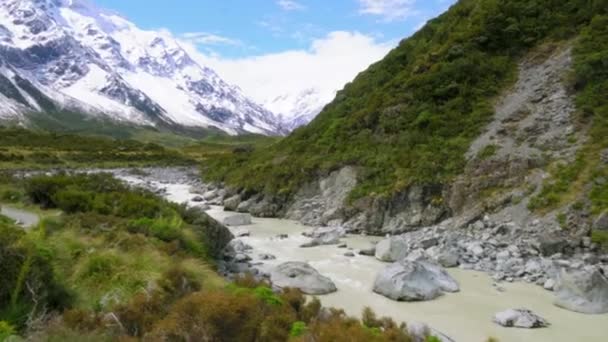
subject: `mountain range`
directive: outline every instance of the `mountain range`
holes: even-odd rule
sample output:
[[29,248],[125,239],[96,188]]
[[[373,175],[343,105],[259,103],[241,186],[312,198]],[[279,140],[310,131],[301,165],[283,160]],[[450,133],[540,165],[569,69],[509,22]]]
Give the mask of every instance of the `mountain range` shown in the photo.
[[[85,118],[103,119],[133,125],[198,129],[218,129],[232,135],[246,133],[280,135],[308,122],[322,109],[314,93],[289,95],[270,102],[277,109],[290,111],[291,116],[277,115],[246,96],[239,87],[227,83],[213,70],[196,62],[180,45],[179,41],[166,31],[144,31],[114,12],[101,9],[86,0],[3,0],[0,7],[0,119],[27,125],[33,113],[46,114],[66,111],[83,114]],[[305,101],[312,96],[314,101]]]

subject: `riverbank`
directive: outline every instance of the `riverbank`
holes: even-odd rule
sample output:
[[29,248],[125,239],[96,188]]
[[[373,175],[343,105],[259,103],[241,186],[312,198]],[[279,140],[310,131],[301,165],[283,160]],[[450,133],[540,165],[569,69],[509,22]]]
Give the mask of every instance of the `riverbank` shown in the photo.
[[[301,234],[310,228],[290,220],[253,218],[253,224],[232,230],[248,229],[251,235],[239,238],[254,248],[250,251],[251,263],[262,273],[267,272],[274,266],[287,261],[307,261],[322,274],[332,279],[338,288],[336,293],[319,297],[324,305],[341,308],[351,315],[359,315],[363,307],[369,306],[379,314],[389,316],[398,321],[413,322],[424,322],[458,341],[482,341],[491,335],[502,341],[593,341],[604,341],[607,333],[608,315],[585,315],[561,309],[553,305],[553,294],[541,287],[522,282],[504,283],[494,287],[494,282],[487,274],[470,270],[450,269],[450,274],[460,283],[461,291],[453,294],[447,294],[433,301],[408,303],[392,301],[371,291],[375,276],[386,264],[372,257],[357,255],[350,257],[344,255],[349,250],[331,246],[321,246],[313,248],[298,248],[303,243],[310,240]],[[132,174],[118,175],[131,183],[155,188],[169,200],[179,203],[187,202],[191,205],[202,205],[192,201],[197,195],[192,192],[199,185],[196,180],[189,180],[184,176],[169,176],[156,180]],[[552,324],[548,328],[528,330],[501,327],[492,322],[492,317],[496,312],[519,307],[530,309],[548,320]],[[356,235],[342,239],[355,252],[382,238]],[[232,214],[219,206],[214,206],[207,212],[219,221]],[[277,258],[273,260],[262,260],[262,254],[270,254]],[[279,239],[278,234],[287,234],[287,238]]]

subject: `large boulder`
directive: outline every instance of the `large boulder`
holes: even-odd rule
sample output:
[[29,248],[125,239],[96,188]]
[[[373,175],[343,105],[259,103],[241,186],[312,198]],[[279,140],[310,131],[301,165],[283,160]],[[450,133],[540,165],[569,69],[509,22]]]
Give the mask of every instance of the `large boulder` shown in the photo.
[[323,245],[332,245],[340,243],[340,238],[346,235],[344,228],[338,227],[325,227],[323,228],[319,228],[314,230],[310,235],[313,239],[311,241],[302,245],[303,248],[312,247]]
[[401,260],[405,258],[409,254],[410,250],[409,243],[403,238],[398,236],[388,238],[381,241],[376,245],[375,256],[378,260],[386,262],[393,262]]
[[504,327],[529,328],[538,328],[547,327],[549,324],[545,319],[541,317],[529,310],[525,309],[510,309],[495,314],[492,321]]
[[306,294],[315,295],[321,295],[331,293],[337,291],[335,284],[328,278],[322,275],[316,270],[308,264],[303,262],[286,262],[274,268],[270,273],[270,280],[274,287],[281,288],[296,288]]
[[419,301],[430,300],[439,297],[444,292],[455,292],[459,291],[459,284],[443,269],[440,266],[430,262],[402,260],[388,266],[378,274],[375,281],[373,291],[396,301]]
[[241,198],[240,195],[235,195],[229,198],[224,201],[224,210],[229,211],[236,211],[238,207],[241,202]]
[[555,305],[572,311],[589,314],[599,314],[608,313],[608,279],[600,268],[589,266],[581,269],[571,270],[563,269],[558,275],[557,283],[555,287]]
[[224,217],[223,223],[228,226],[236,226],[251,225],[252,223],[252,219],[250,214],[238,214],[236,215],[229,216],[225,218]]

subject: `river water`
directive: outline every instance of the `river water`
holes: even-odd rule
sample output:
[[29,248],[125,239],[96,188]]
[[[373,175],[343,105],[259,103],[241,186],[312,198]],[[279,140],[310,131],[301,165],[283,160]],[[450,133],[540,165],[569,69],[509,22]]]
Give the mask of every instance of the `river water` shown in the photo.
[[[487,274],[457,269],[448,270],[451,275],[460,282],[461,289],[460,293],[447,294],[433,301],[408,303],[393,301],[372,292],[373,283],[376,275],[386,264],[371,257],[357,255],[356,250],[367,247],[372,241],[379,241],[379,237],[349,236],[343,239],[357,256],[353,257],[343,256],[349,249],[341,249],[336,246],[323,246],[312,248],[298,248],[301,244],[309,240],[300,234],[310,228],[289,220],[253,218],[254,225],[237,228],[250,230],[252,236],[240,238],[253,247],[254,252],[251,256],[256,262],[260,253],[276,255],[277,260],[263,261],[262,270],[268,270],[275,265],[288,261],[307,261],[322,274],[332,279],[338,288],[336,293],[318,297],[324,305],[343,309],[349,314],[358,316],[366,305],[370,307],[379,315],[391,317],[398,322],[423,322],[460,342],[483,342],[489,337],[496,337],[502,342],[583,342],[608,342],[608,315],[584,315],[558,308],[552,304],[553,294],[537,286],[524,283],[507,283],[501,284],[505,291],[499,292]],[[504,328],[492,323],[494,313],[510,308],[527,308],[542,316],[552,324],[549,328],[531,329]],[[176,184],[162,184],[167,190],[167,198],[178,203],[188,202],[193,196],[188,185]],[[221,207],[213,207],[208,213],[219,221],[232,213],[224,212]],[[276,239],[277,234],[289,234],[287,239]],[[128,180],[137,183],[136,179]]]

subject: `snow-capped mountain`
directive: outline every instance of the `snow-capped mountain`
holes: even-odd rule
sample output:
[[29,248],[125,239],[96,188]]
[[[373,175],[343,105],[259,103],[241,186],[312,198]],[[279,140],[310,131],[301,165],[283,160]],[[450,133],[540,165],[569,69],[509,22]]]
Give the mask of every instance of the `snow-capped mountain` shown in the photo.
[[265,107],[278,115],[283,126],[286,130],[291,131],[299,127],[307,124],[315,118],[321,111],[336,95],[336,91],[328,90],[324,91],[318,88],[310,88],[297,92],[293,92],[272,98],[260,101]]
[[212,70],[195,62],[169,32],[143,31],[119,15],[99,8],[86,0],[1,0],[0,5],[0,118],[27,122],[28,113],[67,109],[124,122],[145,125],[191,127],[215,127],[231,134],[247,132],[267,134],[280,134],[284,132],[277,116],[244,95],[240,89],[225,82]]

